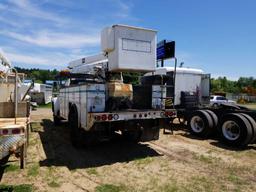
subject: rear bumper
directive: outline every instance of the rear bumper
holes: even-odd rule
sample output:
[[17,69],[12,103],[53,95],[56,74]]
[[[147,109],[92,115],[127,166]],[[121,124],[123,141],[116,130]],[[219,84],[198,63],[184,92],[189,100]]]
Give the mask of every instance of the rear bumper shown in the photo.
[[137,111],[121,111],[109,113],[108,112],[100,113],[88,113],[87,119],[88,125],[87,123],[87,127],[92,127],[94,123],[105,122],[127,121],[132,120],[139,120],[156,119],[175,118],[177,115],[177,113],[175,109],[169,109],[167,110],[147,110],[141,111],[143,110]]

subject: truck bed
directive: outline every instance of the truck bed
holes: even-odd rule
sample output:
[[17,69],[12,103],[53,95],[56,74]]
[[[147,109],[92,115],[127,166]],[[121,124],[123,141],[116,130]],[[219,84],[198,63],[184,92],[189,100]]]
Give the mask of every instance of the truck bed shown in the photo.
[[[15,124],[14,121],[16,119],[12,118],[0,118],[0,129],[1,129],[6,126],[10,126]],[[16,123],[17,125],[21,125],[25,127],[27,127],[27,125],[29,122],[30,121],[29,118],[25,117],[20,117],[16,118],[17,122]]]

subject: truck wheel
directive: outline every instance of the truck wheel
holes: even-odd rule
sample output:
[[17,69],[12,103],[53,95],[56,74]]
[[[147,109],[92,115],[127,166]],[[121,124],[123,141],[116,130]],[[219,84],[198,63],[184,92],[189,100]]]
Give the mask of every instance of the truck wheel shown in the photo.
[[212,108],[218,108],[219,105],[216,103],[215,102],[212,106],[214,107]]
[[252,138],[250,142],[252,145],[256,140],[256,123],[254,119],[249,115],[248,114],[240,113],[240,114],[246,118],[249,122],[252,128]]
[[188,127],[192,134],[193,134],[200,137],[205,138],[209,136],[213,131],[214,127],[213,128],[214,124],[213,121],[211,117],[207,112],[202,110],[197,110],[199,111],[194,111],[190,117],[188,121]]
[[205,110],[211,117],[213,121],[215,129],[218,125],[218,117],[217,116],[213,111],[209,110]]
[[71,142],[72,144],[75,148],[79,148],[82,147],[82,130],[80,130],[78,123],[78,115],[77,110],[75,106],[71,107],[69,114],[69,120],[68,118],[69,123],[70,135]]
[[220,124],[221,131],[221,135],[224,142],[229,145],[236,147],[243,147],[247,145],[251,141],[252,137],[252,128],[249,122],[243,115],[239,114],[231,113],[233,114],[228,114],[223,117]]

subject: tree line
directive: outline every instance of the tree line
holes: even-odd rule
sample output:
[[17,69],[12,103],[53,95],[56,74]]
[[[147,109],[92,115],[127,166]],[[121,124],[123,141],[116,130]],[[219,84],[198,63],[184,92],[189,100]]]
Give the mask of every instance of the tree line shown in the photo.
[[[225,77],[221,77],[217,78],[212,78],[211,81],[211,92],[214,93],[218,92],[229,93],[246,93],[254,95],[256,95],[256,78],[252,77],[241,77],[236,81],[229,80]],[[54,80],[56,75],[60,72],[56,69],[52,70],[46,70],[35,68],[29,69],[17,67],[15,67],[19,73],[24,73],[27,75],[27,79],[31,79],[39,83],[45,83],[47,79],[48,80]],[[142,74],[143,73],[123,73],[124,82],[126,83],[130,82],[131,83],[138,84],[139,78]]]
[[211,81],[211,92],[213,93],[217,92],[234,93],[246,93],[252,95],[256,95],[256,78],[250,77],[241,77],[236,81],[229,80],[225,77],[220,77],[216,79],[212,78]]
[[37,83],[45,83],[47,79],[48,80],[54,80],[56,75],[60,72],[59,71],[55,69],[53,70],[46,70],[35,68],[27,69],[25,68],[15,67],[18,72],[26,74],[26,79],[34,80]]

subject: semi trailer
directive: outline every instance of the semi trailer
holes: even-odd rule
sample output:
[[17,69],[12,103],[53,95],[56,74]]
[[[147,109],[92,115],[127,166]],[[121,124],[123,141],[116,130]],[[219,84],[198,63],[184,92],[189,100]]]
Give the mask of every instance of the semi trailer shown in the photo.
[[[217,134],[220,140],[229,146],[240,147],[244,147],[250,144],[256,143],[256,112],[245,107],[232,103],[223,103],[217,106],[210,105],[210,74],[206,74],[200,69],[172,67],[164,67],[162,64],[162,67],[157,68],[154,73],[150,72],[145,74],[141,81],[142,85],[154,81],[156,75],[168,75],[170,80],[166,82],[167,88],[166,98],[175,98],[172,100],[164,102],[166,104],[165,108],[167,109],[170,107],[175,108],[177,113],[177,117],[180,121],[180,123],[185,123],[189,131],[196,136],[203,138],[207,138],[213,134]],[[173,122],[174,118],[170,118],[171,123]],[[167,105],[171,103],[172,105]]]
[[90,145],[96,142],[112,138],[117,132],[125,138],[132,141],[147,141],[159,139],[159,129],[168,125],[168,117],[176,117],[176,110],[172,108],[165,109],[166,92],[167,86],[165,83],[169,77],[165,75],[156,75],[162,80],[158,83],[144,85],[140,84],[136,85],[123,82],[123,73],[130,72],[142,72],[140,73],[153,72],[156,68],[156,36],[157,32],[154,30],[136,27],[121,25],[113,25],[102,30],[101,37],[101,43],[102,53],[92,56],[84,57],[80,59],[70,62],[68,66],[69,70],[60,72],[59,79],[66,80],[64,85],[59,89],[59,93],[57,97],[53,98],[53,113],[54,123],[59,124],[62,119],[68,120],[70,131],[70,136],[72,144],[76,147],[84,145]]

